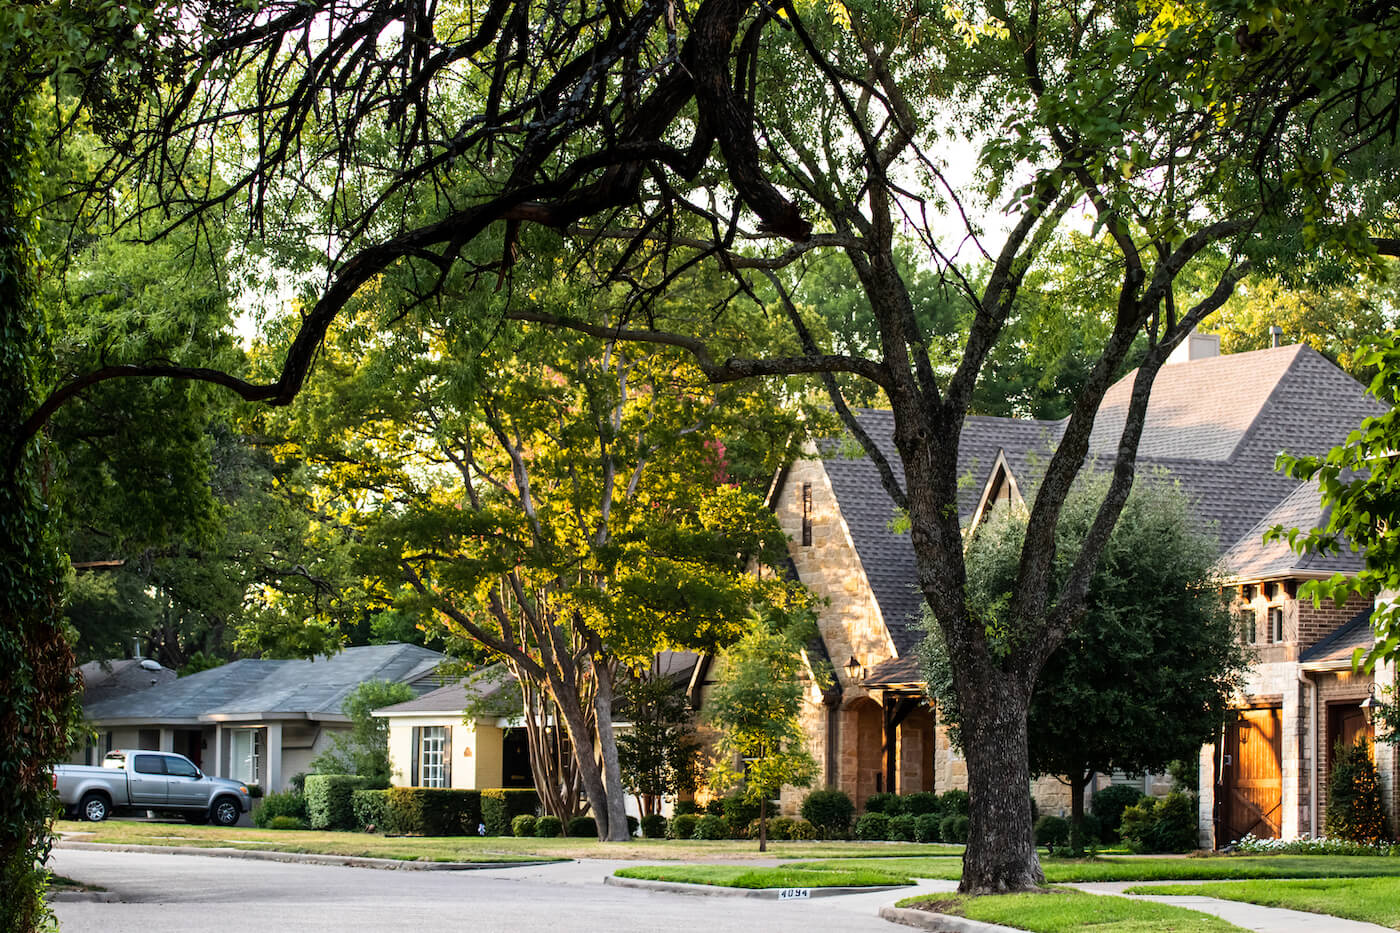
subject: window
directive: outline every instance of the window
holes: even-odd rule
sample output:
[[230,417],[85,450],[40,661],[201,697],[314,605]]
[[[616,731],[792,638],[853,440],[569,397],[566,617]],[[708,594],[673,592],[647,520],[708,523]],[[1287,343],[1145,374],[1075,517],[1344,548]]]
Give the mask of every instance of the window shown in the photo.
[[1267,639],[1269,643],[1275,644],[1284,642],[1283,625],[1283,608],[1275,606],[1267,608]]
[[198,778],[198,772],[193,764],[179,758],[172,758],[165,758],[165,765],[167,774],[175,776],[194,778]]
[[441,788],[446,786],[445,750],[446,742],[446,726],[422,727],[420,734],[419,763],[420,780],[419,786],[433,788]]
[[1256,643],[1257,625],[1257,613],[1252,609],[1245,609],[1239,613],[1240,639],[1242,643],[1247,645]]
[[164,760],[161,756],[153,755],[135,755],[134,760],[134,771],[138,773],[160,775],[165,773]]
[[802,508],[801,543],[804,546],[810,546],[812,542],[812,492],[810,483],[805,483],[801,485]]
[[231,766],[233,779],[247,783],[258,783],[261,770],[261,760],[263,753],[262,731],[258,729],[242,729],[231,732]]

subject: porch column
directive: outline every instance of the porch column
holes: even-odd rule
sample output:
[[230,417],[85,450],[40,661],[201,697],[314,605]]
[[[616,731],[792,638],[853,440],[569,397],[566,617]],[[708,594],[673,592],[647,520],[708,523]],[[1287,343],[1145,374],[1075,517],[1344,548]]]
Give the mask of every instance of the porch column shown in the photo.
[[215,723],[213,766],[212,770],[208,772],[214,776],[224,776],[225,772],[225,736],[222,725]]
[[266,791],[281,791],[282,774],[282,722],[268,723],[266,730],[266,746],[267,778]]
[[159,751],[166,752],[174,752],[174,729],[170,727],[162,727],[160,730]]

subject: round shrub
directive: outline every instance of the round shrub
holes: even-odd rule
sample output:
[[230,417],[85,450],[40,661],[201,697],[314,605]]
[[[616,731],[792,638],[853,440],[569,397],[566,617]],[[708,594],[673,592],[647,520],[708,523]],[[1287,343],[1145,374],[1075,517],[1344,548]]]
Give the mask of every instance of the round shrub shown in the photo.
[[952,844],[966,844],[969,830],[970,817],[960,814],[953,814],[945,817],[940,821],[940,837],[942,842]]
[[938,795],[932,792],[916,792],[903,797],[903,812],[913,815],[931,814],[940,812],[941,807]]
[[832,789],[814,791],[808,794],[804,799],[800,809],[802,817],[813,825],[822,838],[844,838],[849,831],[855,810],[854,804],[850,797],[842,791]]
[[1070,833],[1070,822],[1062,817],[1051,815],[1044,815],[1037,820],[1034,827],[1034,837],[1036,845],[1049,849],[1062,848],[1068,845]]
[[305,821],[292,816],[282,815],[273,817],[267,821],[265,828],[275,830],[304,830],[309,827]]
[[890,817],[880,812],[868,812],[859,817],[855,826],[855,834],[857,839],[871,841],[887,839]]
[[253,821],[256,826],[267,828],[273,818],[288,816],[304,822],[307,817],[306,802],[303,794],[293,791],[279,793],[270,793],[263,798],[261,803],[253,812]]
[[[792,817],[780,816],[768,820],[768,837],[777,840],[792,840],[792,832],[796,821]],[[757,825],[750,827],[750,838],[757,838]]]
[[1119,831],[1123,840],[1133,852],[1187,852],[1195,849],[1198,843],[1197,816],[1194,799],[1187,794],[1175,792],[1160,800],[1148,797],[1124,811]]
[[563,835],[563,822],[558,816],[546,815],[538,818],[535,824],[535,837],[540,838],[554,838]]
[[804,819],[799,819],[794,821],[791,831],[790,838],[795,841],[804,841],[816,839],[818,835],[816,828],[808,821]]
[[911,814],[901,814],[890,817],[886,839],[890,841],[902,841],[911,842],[915,840],[916,828],[916,817]]
[[659,814],[651,814],[641,818],[640,824],[643,834],[646,838],[653,839],[665,838],[667,831],[667,821],[665,817]]
[[940,798],[940,809],[945,816],[954,815],[970,816],[970,796],[967,791],[954,789],[944,792]]
[[516,837],[532,837],[536,835],[537,823],[537,818],[529,814],[519,814],[512,819],[511,824],[512,833]]
[[567,824],[567,836],[580,838],[597,836],[596,820],[592,817],[586,816],[578,816],[569,820]]
[[730,832],[729,824],[723,817],[716,814],[705,814],[696,824],[692,838],[702,840],[720,840],[729,838]]
[[897,815],[903,812],[903,802],[899,796],[893,793],[881,793],[871,794],[865,801],[865,813],[883,813],[889,816]]
[[672,839],[685,840],[694,838],[694,832],[697,824],[701,818],[697,813],[681,813],[675,815],[670,821],[667,827],[667,836]]
[[920,814],[914,817],[914,827],[915,841],[922,843],[936,843],[940,841],[940,823],[942,818],[937,812]]
[[1119,830],[1124,811],[1129,807],[1137,805],[1145,795],[1137,788],[1123,784],[1115,784],[1095,792],[1091,797],[1090,811],[1099,821],[1101,829],[1101,838],[1106,842],[1117,842],[1120,838]]

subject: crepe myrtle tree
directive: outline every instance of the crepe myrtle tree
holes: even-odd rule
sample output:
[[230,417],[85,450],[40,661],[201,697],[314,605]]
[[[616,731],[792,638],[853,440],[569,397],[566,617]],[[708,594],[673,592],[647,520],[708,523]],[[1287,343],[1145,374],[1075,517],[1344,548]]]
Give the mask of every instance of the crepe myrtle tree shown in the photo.
[[[118,178],[150,188],[126,222],[147,236],[227,210],[246,217],[253,251],[264,237],[324,246],[284,273],[305,293],[298,329],[274,378],[142,360],[117,360],[62,384],[16,418],[12,459],[64,401],[106,378],[164,376],[212,381],[249,400],[286,405],[303,386],[328,327],[361,289],[390,269],[409,270],[418,300],[431,303],[456,272],[506,284],[531,253],[519,247],[527,224],[555,230],[581,246],[574,267],[637,288],[626,315],[571,315],[534,307],[525,293],[504,315],[611,339],[659,342],[688,351],[712,382],[778,375],[815,375],[909,521],[920,590],[943,633],[967,732],[972,812],[962,891],[1024,890],[1041,883],[1026,797],[1026,717],[1037,674],[1082,615],[1090,581],[1130,488],[1151,382],[1173,348],[1224,301],[1250,268],[1366,265],[1399,253],[1393,168],[1400,13],[1390,5],[1341,0],[1285,8],[1262,0],[1042,3],[1038,0],[969,0],[947,4],[717,0],[561,7],[510,0],[454,4],[393,0],[277,0],[254,7],[225,0],[194,0],[165,22],[161,41],[145,43],[160,79],[111,133],[110,163],[91,188],[101,194]],[[1106,293],[1086,373],[1030,511],[1007,619],[1015,635],[1007,651],[993,645],[969,605],[956,500],[960,430],[992,350],[1004,339],[1029,273],[1064,228],[1090,226],[1097,247],[1081,277]],[[1103,497],[1066,573],[1057,577],[1057,528],[1103,398],[1136,344],[1146,345]],[[791,327],[787,339],[757,346],[705,337],[726,308],[657,310],[668,283],[702,263],[714,263]],[[842,255],[861,285],[877,337],[864,347],[833,351],[812,313],[789,297],[806,255],[821,250]],[[959,345],[939,349],[922,327],[895,252],[906,241],[966,311]],[[883,455],[849,411],[840,386],[856,378],[871,383],[893,412],[896,461]]]

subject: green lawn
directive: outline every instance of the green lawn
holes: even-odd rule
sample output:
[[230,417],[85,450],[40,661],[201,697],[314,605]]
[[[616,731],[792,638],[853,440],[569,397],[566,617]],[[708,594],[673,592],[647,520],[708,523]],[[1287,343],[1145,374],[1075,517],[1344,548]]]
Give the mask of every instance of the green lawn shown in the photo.
[[750,868],[745,866],[723,865],[654,865],[620,869],[615,872],[616,877],[754,889],[769,888],[804,888],[858,886],[896,886],[913,884],[910,878],[872,868],[825,870],[792,868],[784,866],[773,868]]
[[571,838],[546,839],[501,837],[393,837],[353,832],[285,831],[188,825],[181,822],[159,823],[111,820],[98,824],[60,820],[56,828],[63,833],[92,833],[69,837],[79,841],[172,846],[227,847],[431,861],[519,861],[543,859],[595,858],[692,861],[710,858],[806,858],[961,855],[961,846],[848,842],[769,842],[769,853],[759,854],[757,841],[684,841],[639,839],[623,844]]
[[1172,906],[1117,897],[1096,895],[1062,889],[1053,889],[1044,893],[971,897],[956,895],[921,895],[900,901],[898,906],[956,915],[979,921],[1004,925],[1038,933],[1073,933],[1084,930],[1096,933],[1239,933],[1241,928],[1209,915]]
[[1129,889],[1128,893],[1163,895],[1167,894],[1200,895],[1341,917],[1400,929],[1400,878],[1355,878],[1264,882],[1254,881],[1192,885],[1152,886]]
[[[1400,877],[1400,858],[1349,856],[1220,856],[1181,859],[1105,858],[1078,860],[1043,859],[1042,864],[1048,883],[1115,881],[1287,879],[1366,877]],[[945,858],[894,858],[890,859],[846,859],[795,863],[792,867],[874,867],[919,878],[952,880],[961,877],[960,860]]]

